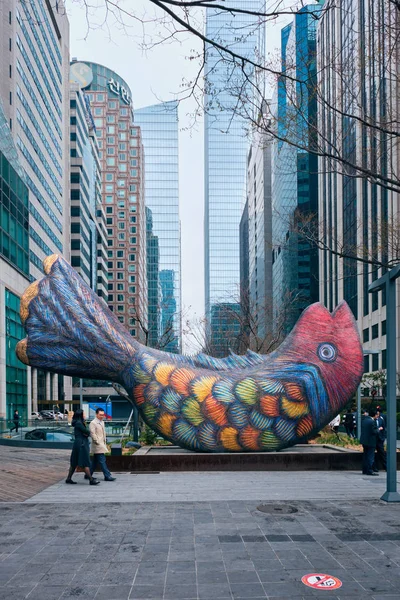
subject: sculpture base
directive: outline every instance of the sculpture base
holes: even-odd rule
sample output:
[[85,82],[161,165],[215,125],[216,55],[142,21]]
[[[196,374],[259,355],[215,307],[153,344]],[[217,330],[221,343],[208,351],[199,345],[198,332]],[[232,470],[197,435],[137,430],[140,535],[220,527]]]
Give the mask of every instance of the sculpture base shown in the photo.
[[361,472],[362,460],[362,452],[355,451],[328,445],[302,444],[278,452],[260,453],[200,453],[188,451],[175,446],[151,446],[143,447],[133,455],[115,456],[108,457],[107,461],[111,471],[151,472],[170,471],[286,471],[309,470],[357,470]]
[[391,492],[387,491],[381,496],[381,500],[388,502],[400,502],[400,494],[397,492]]

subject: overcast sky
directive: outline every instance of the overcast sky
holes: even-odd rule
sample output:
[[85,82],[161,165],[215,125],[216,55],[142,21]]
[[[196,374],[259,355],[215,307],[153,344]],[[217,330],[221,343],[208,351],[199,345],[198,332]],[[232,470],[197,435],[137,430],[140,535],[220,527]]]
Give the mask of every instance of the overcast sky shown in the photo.
[[[131,89],[134,109],[160,102],[175,99],[181,87],[183,77],[190,79],[196,75],[196,62],[188,60],[192,50],[200,50],[194,38],[188,36],[179,43],[163,43],[146,52],[141,49],[144,29],[148,36],[157,35],[161,27],[151,22],[145,24],[126,17],[124,22],[130,26],[123,29],[112,14],[108,14],[106,24],[100,25],[104,20],[104,10],[98,9],[88,16],[91,27],[88,31],[87,18],[83,0],[67,0],[67,11],[70,23],[70,49],[71,57],[100,63],[115,71],[126,80]],[[179,107],[180,127],[180,214],[182,230],[182,306],[185,314],[193,318],[204,316],[204,254],[203,231],[204,197],[203,192],[203,124],[200,120],[193,128],[190,116],[195,108],[195,102],[186,99]],[[283,22],[267,29],[267,51],[273,52],[279,44],[279,32]],[[155,13],[149,7],[149,2],[145,0],[129,0],[123,6],[134,6],[135,12],[149,18]],[[184,346],[185,352],[193,352],[188,342]],[[103,4],[103,0],[90,0],[93,5],[96,1]]]

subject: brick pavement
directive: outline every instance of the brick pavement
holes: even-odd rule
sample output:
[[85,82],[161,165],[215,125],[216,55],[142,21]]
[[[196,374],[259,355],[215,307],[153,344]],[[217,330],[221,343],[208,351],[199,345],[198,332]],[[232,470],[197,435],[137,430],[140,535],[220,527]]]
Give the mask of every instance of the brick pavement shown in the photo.
[[21,502],[60,480],[68,468],[70,450],[56,450],[10,447],[0,445],[0,502]]
[[[0,598],[10,600],[49,600],[87,598],[115,600],[190,600],[297,600],[314,598],[380,600],[400,600],[400,506],[383,504],[377,500],[267,502],[272,514],[259,512],[255,501],[165,503],[43,504],[0,504]],[[342,579],[341,589],[318,592],[301,584],[302,575],[313,572],[327,573]]]

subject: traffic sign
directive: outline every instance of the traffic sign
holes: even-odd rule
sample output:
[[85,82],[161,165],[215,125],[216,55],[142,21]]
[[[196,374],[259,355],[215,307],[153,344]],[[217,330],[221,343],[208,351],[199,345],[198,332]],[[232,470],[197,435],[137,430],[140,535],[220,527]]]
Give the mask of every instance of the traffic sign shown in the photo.
[[317,573],[312,573],[303,576],[301,581],[307,586],[315,589],[324,590],[328,590],[337,589],[342,586],[342,582],[337,578],[333,576],[325,574]]

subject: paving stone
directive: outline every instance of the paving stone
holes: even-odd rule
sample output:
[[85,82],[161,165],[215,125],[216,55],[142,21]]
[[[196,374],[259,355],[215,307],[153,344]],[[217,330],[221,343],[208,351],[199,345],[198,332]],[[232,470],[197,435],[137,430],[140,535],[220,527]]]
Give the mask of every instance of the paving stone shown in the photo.
[[73,600],[77,599],[88,600],[94,599],[98,590],[98,586],[77,586],[75,587],[70,587],[66,588],[62,595],[60,600]]
[[265,591],[261,583],[245,583],[241,584],[237,583],[231,583],[231,588],[232,594],[234,599],[248,599],[258,597],[266,597]]

